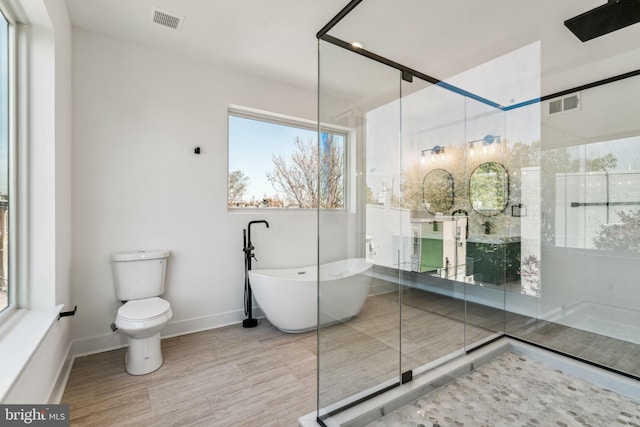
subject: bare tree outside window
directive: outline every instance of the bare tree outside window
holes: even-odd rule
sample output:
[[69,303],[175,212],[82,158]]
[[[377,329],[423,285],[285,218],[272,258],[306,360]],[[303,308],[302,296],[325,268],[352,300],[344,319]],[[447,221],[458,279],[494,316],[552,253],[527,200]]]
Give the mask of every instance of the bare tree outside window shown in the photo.
[[335,209],[344,208],[344,168],[345,170],[343,145],[331,142],[329,144],[320,146],[320,192],[320,207],[324,209]]
[[261,119],[250,118],[229,114],[229,166],[228,185],[228,208],[285,208],[312,209],[318,207],[318,200],[321,208],[334,209],[345,208],[344,181],[346,134],[332,131],[320,133],[320,144],[317,130],[305,123],[298,128],[295,121],[283,123],[279,120],[271,123],[268,117]]
[[239,206],[243,204],[243,198],[246,192],[248,184],[250,180],[242,171],[234,171],[229,174],[228,187],[228,192],[229,204],[233,204]]
[[314,208],[317,200],[318,179],[317,168],[317,146],[314,141],[309,139],[305,142],[301,138],[296,137],[295,142],[296,150],[290,157],[289,162],[281,155],[272,154],[273,169],[265,175],[276,191],[284,193],[288,202],[294,203],[301,208]]
[[[318,191],[320,194],[321,208],[344,208],[343,174],[344,164],[343,148],[335,144],[331,144],[319,150],[317,144],[311,139],[304,141],[300,138],[296,137],[295,141],[296,151],[292,153],[288,162],[282,155],[272,155],[273,170],[266,175],[276,191],[284,193],[289,203],[294,203],[301,208],[316,208],[318,204]],[[320,150],[321,161],[318,162]],[[320,164],[320,172],[318,173],[318,164]]]

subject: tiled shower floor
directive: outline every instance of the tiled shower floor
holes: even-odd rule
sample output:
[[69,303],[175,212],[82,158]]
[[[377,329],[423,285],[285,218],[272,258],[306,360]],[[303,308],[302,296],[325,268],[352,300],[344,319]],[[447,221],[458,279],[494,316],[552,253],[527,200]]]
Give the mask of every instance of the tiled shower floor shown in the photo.
[[640,427],[640,396],[635,400],[608,390],[517,353],[509,351],[470,372],[369,424],[370,427],[404,426],[511,426],[603,426],[608,425]]

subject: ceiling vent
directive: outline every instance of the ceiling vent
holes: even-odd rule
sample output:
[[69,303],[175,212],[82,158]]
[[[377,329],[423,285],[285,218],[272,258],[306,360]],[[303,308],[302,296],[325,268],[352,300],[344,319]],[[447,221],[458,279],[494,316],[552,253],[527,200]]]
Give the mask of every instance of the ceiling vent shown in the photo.
[[173,14],[163,11],[156,9],[152,9],[152,22],[156,23],[169,28],[177,30],[180,30],[183,22],[183,17],[177,16]]
[[580,92],[560,98],[558,98],[548,101],[547,105],[546,112],[548,116],[559,114],[571,111],[577,111],[581,109]]

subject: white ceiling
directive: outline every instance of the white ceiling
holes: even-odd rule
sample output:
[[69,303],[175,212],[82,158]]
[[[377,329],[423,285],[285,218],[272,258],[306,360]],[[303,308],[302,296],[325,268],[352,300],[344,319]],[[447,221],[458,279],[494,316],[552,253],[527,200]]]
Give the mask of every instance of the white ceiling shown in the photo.
[[[124,40],[169,50],[208,62],[225,66],[312,89],[316,89],[317,73],[317,31],[346,4],[345,0],[66,0],[73,27]],[[153,23],[151,17],[154,8],[185,18],[179,32]]]
[[[329,33],[347,41],[364,40],[368,49],[439,79],[454,79],[467,71],[519,50],[537,44],[540,54],[535,69],[528,78],[538,79],[538,96],[640,68],[640,23],[583,44],[563,26],[564,20],[602,4],[606,0],[539,0],[532,2],[505,0],[365,0]],[[67,0],[72,26],[112,37],[168,50],[265,77],[313,89],[317,83],[317,47],[316,32],[347,4],[346,0]],[[150,22],[153,7],[185,18],[181,30],[172,30]],[[506,82],[515,87],[522,84],[519,77]],[[500,84],[510,79],[507,74],[495,80]]]
[[[487,97],[504,105],[527,100],[518,98],[517,90],[526,74],[537,80],[537,92],[528,98],[550,94],[640,68],[640,23],[583,43],[564,26],[565,20],[604,4],[607,0],[547,0],[525,1],[503,0],[396,0],[365,0],[329,33],[345,41],[357,40],[366,42],[366,49],[439,79],[458,84],[464,89],[477,93],[488,83],[504,88],[510,84],[514,87],[507,99],[493,99],[494,91]],[[461,76],[473,69],[468,80]]]

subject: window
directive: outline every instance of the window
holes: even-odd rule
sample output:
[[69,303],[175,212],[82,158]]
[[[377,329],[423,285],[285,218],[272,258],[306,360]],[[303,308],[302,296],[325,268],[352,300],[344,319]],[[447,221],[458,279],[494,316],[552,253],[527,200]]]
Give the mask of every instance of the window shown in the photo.
[[331,209],[342,209],[345,205],[344,178],[345,174],[345,150],[347,139],[347,132],[337,129],[323,129],[319,149],[317,141],[317,129],[315,123],[245,110],[230,109],[228,121],[228,142],[229,146],[228,163],[228,207],[232,209],[241,208],[287,208],[294,209],[317,208],[319,199],[321,207]]
[[10,130],[10,117],[11,113],[10,102],[10,36],[11,24],[4,15],[0,13],[0,311],[5,310],[10,304],[11,283],[9,279],[9,270],[8,266],[9,256],[8,252],[9,244],[9,228],[8,224],[9,212],[9,178]]
[[635,253],[640,254],[640,136],[626,138],[574,146],[569,148],[555,149],[543,153],[542,176],[546,193],[545,200],[553,201],[553,208],[547,208],[555,215],[545,215],[544,229],[553,239],[555,246]]

